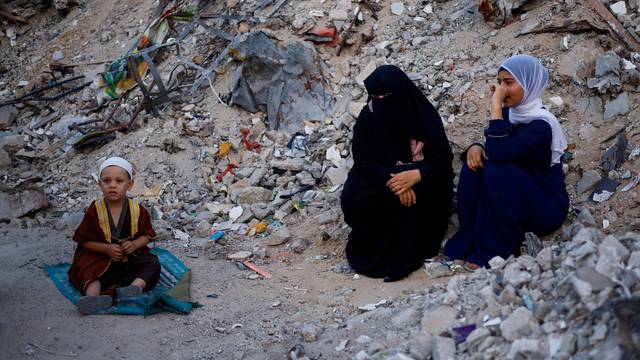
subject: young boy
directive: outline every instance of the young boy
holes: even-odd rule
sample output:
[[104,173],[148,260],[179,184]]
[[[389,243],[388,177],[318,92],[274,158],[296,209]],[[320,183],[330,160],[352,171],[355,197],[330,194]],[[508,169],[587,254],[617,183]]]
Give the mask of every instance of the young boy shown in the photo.
[[119,297],[141,296],[144,290],[152,290],[160,277],[160,264],[158,258],[151,253],[147,245],[157,237],[151,223],[150,216],[146,209],[127,197],[127,191],[133,187],[133,169],[129,162],[119,157],[111,157],[100,165],[99,185],[103,195],[89,206],[81,223],[72,238],[78,243],[69,273],[70,283],[85,295],[77,303],[78,310],[84,314],[91,314],[111,306],[115,295]]

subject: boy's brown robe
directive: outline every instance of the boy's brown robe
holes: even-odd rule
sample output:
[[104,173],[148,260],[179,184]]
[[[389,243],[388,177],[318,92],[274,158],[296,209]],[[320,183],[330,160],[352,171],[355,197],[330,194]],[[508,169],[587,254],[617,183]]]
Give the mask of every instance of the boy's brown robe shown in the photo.
[[[68,273],[70,283],[77,289],[84,294],[86,286],[93,281],[98,279],[108,268],[112,261],[110,257],[105,254],[94,252],[85,248],[82,244],[89,241],[93,241],[102,243],[109,244],[100,224],[96,206],[96,202],[101,199],[95,201],[89,206],[81,223],[74,234],[73,238],[78,244],[74,256],[73,261]],[[137,230],[130,239],[135,239],[145,234],[152,242],[157,236],[152,226],[150,216],[148,212],[143,206],[139,206],[139,215],[138,219]],[[149,255],[151,250],[146,246],[137,250],[140,254]],[[133,212],[130,207],[130,212]]]

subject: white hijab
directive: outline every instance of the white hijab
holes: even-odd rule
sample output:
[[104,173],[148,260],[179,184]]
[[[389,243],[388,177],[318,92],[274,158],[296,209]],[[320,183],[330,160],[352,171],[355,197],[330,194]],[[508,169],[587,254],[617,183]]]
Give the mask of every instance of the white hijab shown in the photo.
[[518,105],[509,109],[509,121],[513,124],[526,124],[534,120],[544,120],[549,124],[552,130],[552,134],[551,149],[552,153],[551,160],[551,166],[561,162],[561,158],[567,146],[567,141],[563,130],[555,116],[545,108],[540,97],[543,93],[548,83],[549,76],[548,72],[537,58],[527,55],[515,55],[505,61],[500,67],[503,68],[512,74],[516,80],[524,88],[524,96],[522,102]]

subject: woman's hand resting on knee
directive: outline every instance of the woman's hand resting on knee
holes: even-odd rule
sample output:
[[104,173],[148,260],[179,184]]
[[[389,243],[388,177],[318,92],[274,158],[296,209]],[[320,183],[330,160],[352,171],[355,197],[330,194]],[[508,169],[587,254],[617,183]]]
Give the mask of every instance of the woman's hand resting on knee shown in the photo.
[[479,145],[472,145],[467,151],[467,159],[466,157],[468,167],[472,170],[475,171],[484,167],[483,161],[487,158],[486,153],[483,147]]
[[414,189],[410,189],[398,195],[400,201],[402,205],[409,207],[415,204],[416,204],[416,195]]
[[420,171],[416,169],[417,170],[409,170],[401,172],[397,174],[391,174],[391,178],[386,184],[389,189],[396,195],[399,195],[409,190],[411,190],[414,185],[421,181]]

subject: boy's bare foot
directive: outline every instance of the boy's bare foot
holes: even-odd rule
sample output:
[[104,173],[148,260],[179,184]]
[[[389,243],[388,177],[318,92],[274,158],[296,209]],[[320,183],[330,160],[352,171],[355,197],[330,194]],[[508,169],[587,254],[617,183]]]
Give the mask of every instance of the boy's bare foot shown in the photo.
[[76,305],[80,313],[85,315],[94,314],[101,310],[107,309],[112,305],[113,301],[112,297],[107,295],[100,295],[98,296],[84,296],[79,299]]
[[142,296],[144,290],[140,287],[135,285],[130,285],[128,286],[127,286],[116,288],[117,296],[118,298],[122,298],[133,297]]

